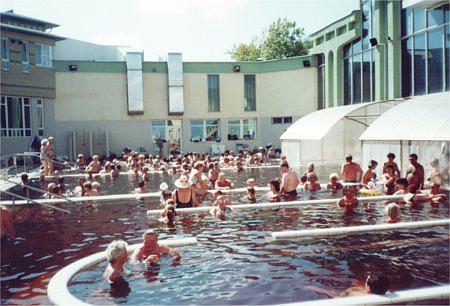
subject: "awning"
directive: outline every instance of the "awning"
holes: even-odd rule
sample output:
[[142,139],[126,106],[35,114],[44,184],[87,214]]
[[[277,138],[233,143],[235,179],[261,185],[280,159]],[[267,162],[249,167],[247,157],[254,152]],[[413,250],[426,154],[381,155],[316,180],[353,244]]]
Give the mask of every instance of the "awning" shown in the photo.
[[319,140],[326,136],[332,127],[342,119],[359,109],[372,105],[379,102],[368,102],[370,103],[365,103],[329,108],[313,112],[301,118],[294,123],[281,135],[280,140],[298,140],[302,139],[307,140]]
[[360,137],[360,140],[421,140],[450,141],[450,92],[438,93],[415,97],[396,106],[386,112],[371,124]]

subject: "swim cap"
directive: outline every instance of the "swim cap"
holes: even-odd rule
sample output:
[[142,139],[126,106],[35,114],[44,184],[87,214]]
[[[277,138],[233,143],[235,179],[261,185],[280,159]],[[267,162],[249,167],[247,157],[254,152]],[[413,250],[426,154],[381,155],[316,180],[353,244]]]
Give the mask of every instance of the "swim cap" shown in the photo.
[[159,187],[160,190],[164,191],[168,190],[168,184],[166,182],[162,182]]

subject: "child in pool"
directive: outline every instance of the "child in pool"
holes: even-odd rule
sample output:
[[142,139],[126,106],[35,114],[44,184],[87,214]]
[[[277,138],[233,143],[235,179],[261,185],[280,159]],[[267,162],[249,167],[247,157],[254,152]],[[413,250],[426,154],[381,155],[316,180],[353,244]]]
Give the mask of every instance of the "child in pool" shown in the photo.
[[174,223],[175,218],[177,215],[177,213],[175,209],[175,204],[173,200],[172,199],[168,199],[170,200],[167,200],[166,205],[163,212],[162,211],[160,221],[164,222],[167,225],[173,225]]
[[344,197],[343,197],[337,201],[337,206],[341,208],[342,208],[345,213],[353,213],[355,208],[357,207],[359,202],[355,195],[356,194],[355,187],[353,186],[346,186],[343,190]]
[[256,202],[255,185],[255,180],[251,178],[247,180],[247,198],[251,203],[255,203]]
[[231,204],[231,200],[230,196],[220,195],[215,202],[213,207],[210,210],[210,214],[218,218],[225,216],[232,212],[232,209],[227,206]]
[[395,223],[400,221],[400,208],[397,204],[393,203],[390,203],[386,205],[385,210],[386,215],[389,217],[387,220],[388,223]]

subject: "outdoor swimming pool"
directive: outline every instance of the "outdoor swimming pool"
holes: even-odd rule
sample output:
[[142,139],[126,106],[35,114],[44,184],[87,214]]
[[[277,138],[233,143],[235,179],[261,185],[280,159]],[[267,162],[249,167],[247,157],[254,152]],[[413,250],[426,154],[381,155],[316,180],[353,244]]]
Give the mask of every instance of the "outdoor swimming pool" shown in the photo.
[[[181,266],[173,267],[166,261],[161,262],[159,269],[147,270],[140,266],[126,266],[130,271],[128,278],[131,290],[127,296],[111,297],[108,291],[108,285],[102,282],[102,274],[105,264],[98,265],[77,275],[69,288],[74,295],[84,301],[97,304],[121,303],[126,304],[273,304],[326,298],[309,287],[341,291],[349,287],[357,280],[364,280],[367,273],[383,269],[389,273],[395,291],[449,283],[449,250],[448,227],[370,234],[357,234],[339,237],[272,241],[271,232],[292,229],[320,228],[381,223],[385,222],[384,203],[372,203],[360,206],[356,214],[345,216],[332,204],[308,204],[295,209],[291,208],[260,211],[241,211],[224,221],[217,221],[206,213],[178,219],[175,228],[149,225],[145,210],[159,207],[157,198],[144,204],[134,201],[127,204],[112,203],[107,205],[101,204],[92,207],[63,205],[73,211],[70,215],[43,208],[20,209],[16,225],[17,239],[9,249],[2,248],[1,282],[2,304],[47,304],[46,289],[49,279],[61,268],[85,256],[104,250],[113,239],[123,239],[131,244],[140,242],[142,233],[150,227],[159,228],[160,238],[196,236],[199,245],[179,248],[182,255]],[[402,210],[402,221],[410,221],[448,218],[450,206],[446,203],[432,209],[427,203],[422,209]],[[117,180],[100,179],[103,194],[129,193],[137,185],[137,179],[121,175]],[[254,177],[259,187],[278,174],[277,169],[256,169],[228,175],[242,187],[248,177]],[[172,177],[153,175],[149,184],[150,190],[155,190],[161,181],[170,181]],[[325,167],[317,169],[322,183],[333,169]],[[317,198],[330,198],[329,193],[317,193]],[[65,180],[70,186],[76,182],[74,178]],[[310,195],[301,195],[306,200]]]

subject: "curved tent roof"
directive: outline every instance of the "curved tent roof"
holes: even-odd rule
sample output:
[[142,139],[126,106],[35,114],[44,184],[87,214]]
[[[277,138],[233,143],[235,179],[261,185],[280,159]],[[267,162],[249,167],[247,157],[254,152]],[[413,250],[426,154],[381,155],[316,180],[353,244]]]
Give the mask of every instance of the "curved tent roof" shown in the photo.
[[364,107],[374,104],[379,102],[368,102],[370,103],[365,103],[329,108],[313,112],[301,118],[294,123],[281,135],[280,140],[319,140],[326,136],[327,134],[334,125],[342,119],[353,112]]
[[386,112],[371,124],[360,137],[360,140],[421,140],[450,141],[450,92],[438,93],[415,97],[394,107]]

